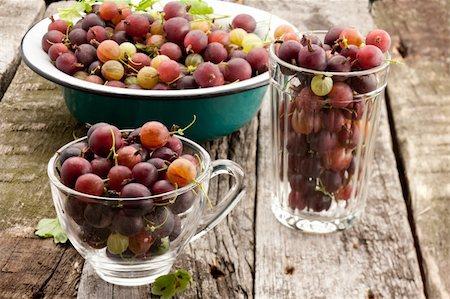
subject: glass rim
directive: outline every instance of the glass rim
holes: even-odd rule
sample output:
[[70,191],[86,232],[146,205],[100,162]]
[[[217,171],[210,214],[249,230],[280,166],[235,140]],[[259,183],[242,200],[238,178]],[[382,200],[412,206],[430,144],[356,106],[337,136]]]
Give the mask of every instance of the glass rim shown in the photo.
[[[67,193],[67,195],[71,195],[95,201],[96,202],[102,201],[111,203],[121,201],[140,201],[152,199],[159,199],[173,196],[177,196],[197,187],[207,178],[211,163],[211,158],[208,152],[201,146],[197,143],[185,137],[178,135],[176,135],[182,142],[187,144],[193,148],[199,153],[201,154],[202,158],[201,162],[203,162],[205,166],[202,173],[192,182],[185,186],[168,192],[142,197],[114,197],[98,196],[82,193],[63,184],[55,174],[56,170],[56,163],[61,152],[72,145],[86,140],[87,136],[74,140],[60,147],[50,159],[47,165],[47,174],[51,184],[55,186],[60,191]],[[132,129],[126,129],[124,130],[120,130],[120,132],[132,132]]]
[[[374,68],[368,70],[354,71],[346,72],[326,71],[322,71],[305,68],[291,64],[279,58],[275,53],[274,48],[276,44],[274,41],[269,47],[269,57],[278,64],[293,70],[297,72],[303,72],[310,73],[316,75],[322,75],[330,77],[333,76],[346,76],[351,77],[368,75],[382,71],[389,67],[390,63],[391,56],[389,52],[384,53],[384,62],[380,65]],[[324,30],[310,30],[312,31],[297,32],[297,35],[310,34],[325,34],[328,32]]]

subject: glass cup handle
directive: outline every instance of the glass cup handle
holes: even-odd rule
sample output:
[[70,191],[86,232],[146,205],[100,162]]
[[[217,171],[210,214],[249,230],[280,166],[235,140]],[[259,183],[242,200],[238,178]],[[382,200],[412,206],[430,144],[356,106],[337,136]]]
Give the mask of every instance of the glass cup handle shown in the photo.
[[229,214],[229,213],[244,196],[245,194],[245,189],[243,184],[244,174],[243,170],[240,165],[230,160],[224,159],[219,159],[212,162],[212,166],[211,179],[220,174],[228,174],[234,178],[231,188],[217,204],[213,208],[205,207],[207,213],[203,215],[202,220],[195,234],[190,241],[195,240],[207,233]]

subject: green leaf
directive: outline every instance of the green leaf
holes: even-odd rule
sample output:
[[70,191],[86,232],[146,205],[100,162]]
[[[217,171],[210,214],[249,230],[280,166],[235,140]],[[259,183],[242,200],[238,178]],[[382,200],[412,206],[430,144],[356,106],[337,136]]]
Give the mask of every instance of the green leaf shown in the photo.
[[176,288],[176,293],[180,293],[184,291],[187,287],[189,284],[191,280],[191,276],[187,271],[181,270],[177,270],[175,273],[178,283],[178,285]]
[[47,218],[43,218],[45,219],[41,219],[37,225],[35,235],[36,235],[43,238],[49,238],[53,237],[55,243],[66,243],[68,239],[59,222],[58,218],[49,219]]
[[136,10],[141,11],[146,11],[147,9],[152,7],[155,3],[159,2],[159,0],[141,0],[135,7]]
[[213,8],[211,7],[205,2],[201,0],[181,0],[182,3],[187,6],[190,6],[189,13],[193,15],[206,15],[213,14],[214,12]]
[[84,6],[84,11],[88,13],[92,11],[92,7],[89,3],[85,3]]
[[85,2],[83,0],[82,2],[78,2],[74,4],[74,6],[67,8],[62,8],[58,9],[59,17],[61,19],[69,23],[73,23],[76,19],[81,18],[82,14],[86,9],[86,7],[89,7],[89,11],[91,10],[91,6]]
[[160,296],[161,299],[169,299],[178,294],[182,292],[187,288],[189,284],[191,279],[191,275],[186,271],[182,270],[178,270],[174,273],[172,273],[158,277],[154,282],[151,290],[152,294]]
[[152,56],[156,54],[158,50],[158,47],[154,46],[148,46],[144,44],[136,43],[135,45],[137,49],[142,51]]
[[[122,4],[126,5],[131,6],[131,4],[132,0],[113,0],[114,2],[118,4]],[[94,0],[94,2],[99,2],[96,0]],[[105,1],[103,0],[102,0],[103,2]]]
[[173,273],[169,273],[171,274],[164,275],[157,278],[154,282],[151,290],[152,294],[161,296],[161,298],[172,298],[176,293],[176,283],[177,279]]

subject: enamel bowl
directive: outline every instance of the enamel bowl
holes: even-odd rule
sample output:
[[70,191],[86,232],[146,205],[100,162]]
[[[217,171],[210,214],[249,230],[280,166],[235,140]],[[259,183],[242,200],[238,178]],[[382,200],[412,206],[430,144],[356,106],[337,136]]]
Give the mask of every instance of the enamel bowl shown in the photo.
[[[139,90],[113,87],[91,83],[75,78],[60,71],[56,68],[41,47],[41,40],[46,31],[51,19],[46,18],[33,26],[23,38],[21,46],[22,57],[27,65],[35,72],[43,77],[60,85],[63,91],[65,102],[70,112],[78,121],[87,123],[108,122],[120,128],[129,128],[138,127],[150,119],[159,120],[169,127],[176,124],[182,127],[190,123],[195,115],[197,119],[194,125],[185,132],[186,136],[199,142],[210,140],[232,133],[242,127],[252,119],[259,110],[269,82],[269,72],[264,73],[247,80],[216,87],[182,90]],[[252,15],[258,23],[255,33],[262,37],[273,36],[273,31],[277,26],[288,22],[267,12],[251,7],[223,1],[208,0],[207,2],[214,10],[216,14],[230,16],[216,22],[220,24],[230,24],[233,16],[239,13],[246,13]],[[165,1],[155,4],[155,9],[162,10]]]

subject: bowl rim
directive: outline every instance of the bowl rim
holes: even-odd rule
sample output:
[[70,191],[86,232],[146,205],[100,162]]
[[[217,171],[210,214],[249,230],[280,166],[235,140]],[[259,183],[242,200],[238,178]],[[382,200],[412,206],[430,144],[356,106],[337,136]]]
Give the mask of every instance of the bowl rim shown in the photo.
[[[198,99],[235,94],[240,92],[254,89],[268,85],[270,80],[269,71],[246,80],[214,87],[190,89],[178,90],[153,90],[120,88],[96,84],[78,79],[63,72],[57,69],[53,66],[48,70],[50,62],[46,53],[39,47],[48,60],[38,59],[38,61],[33,61],[34,54],[32,53],[37,50],[29,47],[38,40],[40,46],[42,36],[47,32],[47,26],[50,21],[49,18],[44,18],[32,26],[25,34],[22,38],[20,49],[21,55],[25,63],[36,73],[45,78],[66,88],[102,95],[125,98],[145,100],[176,99]],[[289,24],[296,30],[295,26],[289,22],[269,12],[256,8],[235,3],[215,0],[206,0],[215,10],[219,6],[225,6],[235,11],[242,12],[247,12],[252,15],[257,14],[263,19],[270,22],[267,26],[269,31],[274,30],[279,24]],[[52,16],[58,16],[58,13]]]
[[[195,182],[192,182],[185,186],[168,192],[142,197],[129,198],[123,197],[116,197],[96,196],[82,193],[63,184],[55,174],[57,170],[57,164],[58,158],[62,151],[75,144],[87,140],[87,136],[82,137],[65,144],[56,151],[49,160],[47,167],[47,174],[51,184],[61,191],[67,194],[83,198],[100,203],[104,202],[133,201],[137,201],[153,199],[158,199],[180,195],[201,185],[208,176],[211,170],[212,162],[211,156],[209,154],[204,148],[194,141],[185,137],[178,135],[176,135],[182,142],[187,144],[201,154],[204,159],[200,162],[204,164],[204,168],[200,175],[196,177]],[[134,129],[124,129],[119,131],[131,133]]]

